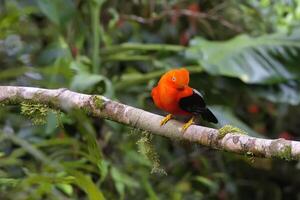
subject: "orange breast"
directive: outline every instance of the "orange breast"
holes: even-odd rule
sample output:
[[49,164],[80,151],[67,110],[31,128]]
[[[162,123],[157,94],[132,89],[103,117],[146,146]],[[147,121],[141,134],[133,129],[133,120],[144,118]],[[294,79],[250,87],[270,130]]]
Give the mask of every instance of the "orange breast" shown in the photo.
[[189,115],[191,114],[187,112],[181,109],[180,110],[179,103],[180,99],[187,96],[191,95],[193,92],[191,88],[187,87],[183,90],[178,90],[175,88],[171,87],[166,84],[159,84],[158,86],[152,89],[152,97],[156,106],[161,109],[169,113],[176,115]]

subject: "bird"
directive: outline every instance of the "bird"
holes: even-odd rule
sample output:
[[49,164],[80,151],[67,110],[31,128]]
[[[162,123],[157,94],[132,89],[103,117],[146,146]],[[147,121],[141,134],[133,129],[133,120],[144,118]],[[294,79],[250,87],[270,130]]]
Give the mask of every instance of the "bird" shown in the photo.
[[200,116],[206,121],[214,123],[218,123],[218,120],[212,112],[207,107],[202,95],[199,91],[190,87],[189,84],[190,77],[189,76],[189,71],[185,68],[181,68],[177,69],[173,69],[168,71],[162,75],[157,85],[152,89],[151,94],[153,100],[155,105],[160,109],[168,113],[170,113],[160,121],[160,126],[164,125],[175,115],[179,115],[190,116],[191,118],[183,125],[182,130],[184,133],[194,122],[195,118]]

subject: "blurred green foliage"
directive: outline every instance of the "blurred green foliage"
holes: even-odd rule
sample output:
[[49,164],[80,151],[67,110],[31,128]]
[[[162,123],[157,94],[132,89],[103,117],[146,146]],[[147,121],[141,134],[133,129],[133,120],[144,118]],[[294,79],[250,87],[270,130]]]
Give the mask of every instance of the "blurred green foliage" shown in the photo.
[[[184,66],[191,71],[191,85],[201,91],[220,121],[219,127],[225,124],[236,126],[257,137],[299,139],[300,96],[299,92],[300,0],[251,0],[247,1],[229,0],[170,1],[68,0],[1,0],[0,8],[0,84],[52,88],[69,88],[75,91],[91,94],[101,94],[129,105],[160,113],[153,105],[149,93],[162,73],[169,69]],[[48,112],[46,107],[16,106],[0,107],[0,199],[175,199],[299,199],[299,163],[255,158],[248,155],[240,156],[209,149],[182,141],[171,141],[165,138],[145,136],[142,132],[110,121],[88,117],[82,112],[76,111],[69,113]],[[47,123],[35,126],[27,115],[37,112],[39,107],[44,111],[38,120]],[[169,175],[164,175],[163,170]]]

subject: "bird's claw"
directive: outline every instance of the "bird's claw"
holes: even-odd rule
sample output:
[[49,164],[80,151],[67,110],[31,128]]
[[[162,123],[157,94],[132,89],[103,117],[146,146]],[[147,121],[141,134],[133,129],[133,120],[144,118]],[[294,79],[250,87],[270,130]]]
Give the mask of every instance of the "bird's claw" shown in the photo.
[[168,114],[165,118],[161,120],[160,125],[161,126],[165,125],[172,117],[172,114]]
[[182,130],[183,134],[194,122],[194,117],[192,117],[188,122],[183,125]]

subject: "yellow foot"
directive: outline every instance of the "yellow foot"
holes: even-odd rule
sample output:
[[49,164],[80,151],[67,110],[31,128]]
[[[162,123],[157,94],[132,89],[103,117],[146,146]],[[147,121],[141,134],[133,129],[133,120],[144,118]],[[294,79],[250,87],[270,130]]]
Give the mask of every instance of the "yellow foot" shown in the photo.
[[188,122],[184,124],[182,128],[182,132],[185,132],[194,122],[194,117],[192,117]]
[[172,117],[172,114],[169,114],[160,122],[160,126],[162,126],[168,122]]

